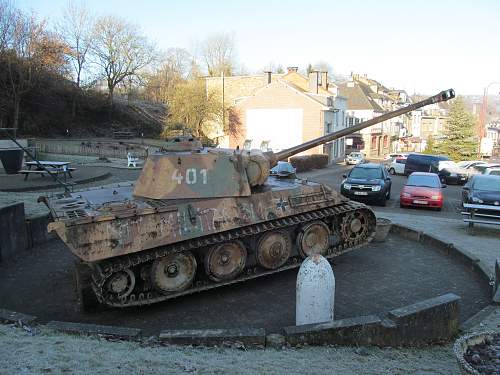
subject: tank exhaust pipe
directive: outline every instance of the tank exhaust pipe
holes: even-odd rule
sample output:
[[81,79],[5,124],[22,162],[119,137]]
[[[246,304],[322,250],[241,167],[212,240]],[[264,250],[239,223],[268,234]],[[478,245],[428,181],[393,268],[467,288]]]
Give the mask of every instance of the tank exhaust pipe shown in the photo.
[[415,110],[428,105],[449,100],[455,98],[455,91],[452,89],[448,89],[421,101],[382,115],[354,126],[343,129],[323,136],[304,143],[275,153],[271,152],[266,153],[272,167],[280,160],[284,160],[299,153],[345,136],[373,125]]

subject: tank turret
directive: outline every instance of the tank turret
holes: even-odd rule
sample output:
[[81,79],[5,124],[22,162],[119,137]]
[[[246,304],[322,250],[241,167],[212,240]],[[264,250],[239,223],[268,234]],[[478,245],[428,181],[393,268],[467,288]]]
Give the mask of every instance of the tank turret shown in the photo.
[[285,160],[292,156],[317,146],[351,134],[362,129],[412,111],[427,105],[451,99],[455,96],[454,91],[449,89],[434,96],[348,128],[343,129],[276,153],[257,150],[239,150],[211,148],[203,148],[200,141],[193,137],[179,137],[171,139],[163,150],[150,156],[144,166],[143,171],[136,184],[133,194],[137,197],[153,199],[206,198],[249,196],[251,192],[251,188],[265,183],[269,175],[269,170],[280,160]]

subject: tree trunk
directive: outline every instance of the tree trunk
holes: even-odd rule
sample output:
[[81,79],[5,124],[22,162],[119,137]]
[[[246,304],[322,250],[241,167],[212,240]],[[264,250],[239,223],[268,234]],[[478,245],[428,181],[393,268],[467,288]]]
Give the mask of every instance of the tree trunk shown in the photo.
[[14,106],[13,123],[13,127],[16,129],[18,129],[19,125],[19,120],[20,106],[20,102],[21,102],[20,98],[16,96],[14,99]]
[[113,110],[113,101],[114,87],[108,86],[109,92],[108,98],[109,112],[109,119],[111,122]]
[[72,111],[72,117],[73,121],[76,117],[77,103],[77,101],[78,97],[80,93],[80,73],[78,73],[77,76],[76,85],[76,89],[75,89],[73,94]]

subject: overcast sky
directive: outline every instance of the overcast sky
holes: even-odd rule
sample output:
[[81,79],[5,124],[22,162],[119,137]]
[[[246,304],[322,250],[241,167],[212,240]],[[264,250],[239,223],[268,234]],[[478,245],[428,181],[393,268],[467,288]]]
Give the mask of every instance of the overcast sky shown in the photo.
[[[329,63],[337,73],[349,75],[351,71],[369,76],[389,87],[404,89],[409,93],[424,93],[429,94],[452,87],[460,94],[482,94],[485,87],[492,82],[500,82],[500,0],[429,0],[409,1],[393,0],[295,1],[253,0],[249,1],[195,0],[170,1],[162,0],[86,0],[87,7],[99,14],[114,14],[139,24],[145,33],[163,49],[174,47],[192,48],[193,41],[202,39],[211,33],[223,31],[234,33],[239,61],[250,71],[258,71],[273,61],[276,65],[304,67],[321,59]],[[51,21],[56,21],[67,0],[17,0],[15,4],[25,10],[32,10]],[[500,83],[490,86],[489,93],[496,94],[500,92]]]

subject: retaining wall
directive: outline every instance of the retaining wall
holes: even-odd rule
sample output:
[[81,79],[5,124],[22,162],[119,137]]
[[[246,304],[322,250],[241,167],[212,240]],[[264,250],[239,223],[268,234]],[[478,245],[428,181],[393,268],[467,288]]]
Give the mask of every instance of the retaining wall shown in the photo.
[[34,247],[39,244],[53,238],[53,234],[47,233],[47,225],[50,221],[48,214],[26,219],[24,209],[24,203],[16,203],[11,205],[0,207],[0,262],[13,257],[20,252]]

